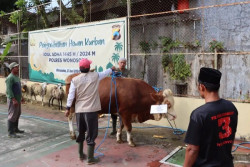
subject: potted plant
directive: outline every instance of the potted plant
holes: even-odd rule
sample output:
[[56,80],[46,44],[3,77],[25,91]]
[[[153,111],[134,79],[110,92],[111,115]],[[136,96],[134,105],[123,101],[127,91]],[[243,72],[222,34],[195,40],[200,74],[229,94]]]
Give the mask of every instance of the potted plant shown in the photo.
[[200,47],[200,41],[198,40],[193,41],[195,42],[189,42],[183,43],[184,47],[187,48],[191,49],[195,49],[199,47]]
[[139,47],[141,51],[141,52],[148,53],[150,50],[150,43],[145,41],[140,41],[139,43]]
[[162,49],[163,53],[167,53],[168,52],[173,48],[180,47],[178,46],[182,43],[180,41],[176,40],[176,41],[171,39],[170,37],[161,36],[160,38],[159,36],[160,42],[161,40]]
[[187,92],[187,81],[186,83],[187,78],[191,76],[191,67],[185,60],[185,56],[182,54],[176,54],[174,55],[164,55],[162,58],[162,63],[164,70],[164,71],[168,71],[170,75],[170,78],[175,81],[174,82],[177,88],[177,94],[187,94],[184,92]]
[[218,52],[222,52],[226,49],[224,49],[224,44],[223,43],[216,40],[211,40],[213,41],[209,42],[209,48],[211,52],[215,52],[215,50]]

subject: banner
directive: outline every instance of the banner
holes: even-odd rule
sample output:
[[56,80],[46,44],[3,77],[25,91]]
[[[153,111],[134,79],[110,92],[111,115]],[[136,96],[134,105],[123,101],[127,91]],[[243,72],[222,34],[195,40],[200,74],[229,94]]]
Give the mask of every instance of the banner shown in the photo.
[[101,72],[113,66],[117,66],[119,58],[123,57],[127,59],[127,22],[125,17],[117,19],[74,25],[65,27],[42,30],[34,31],[29,32],[29,78],[34,81],[52,83],[64,83],[64,79],[70,74],[79,72],[79,62],[83,57],[92,60],[91,68],[98,72]]

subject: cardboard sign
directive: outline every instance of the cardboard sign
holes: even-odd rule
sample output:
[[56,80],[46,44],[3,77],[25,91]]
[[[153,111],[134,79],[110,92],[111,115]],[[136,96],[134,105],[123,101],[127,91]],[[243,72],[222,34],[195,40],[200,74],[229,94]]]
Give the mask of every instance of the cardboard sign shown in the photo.
[[168,109],[167,104],[163,104],[165,105],[151,105],[151,108],[150,113],[153,114],[163,113],[167,113],[167,107]]

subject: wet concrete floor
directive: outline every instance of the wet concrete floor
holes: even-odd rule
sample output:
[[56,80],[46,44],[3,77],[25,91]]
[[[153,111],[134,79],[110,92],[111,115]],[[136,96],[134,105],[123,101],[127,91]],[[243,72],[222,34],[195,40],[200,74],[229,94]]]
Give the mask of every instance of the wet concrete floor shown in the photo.
[[[9,138],[7,135],[7,108],[0,104],[0,133],[1,137],[0,148],[0,167],[68,167],[87,166],[84,161],[82,162],[78,160],[77,145],[75,141],[70,139],[68,131],[68,124],[64,121],[58,121],[35,116],[23,113],[20,119],[20,128],[25,130],[25,133],[20,135],[22,137],[17,139]],[[100,148],[96,151],[95,156],[99,156],[101,162],[90,166],[97,167],[121,167],[125,166],[134,167],[166,167],[171,166],[158,162],[161,160],[178,146],[184,146],[183,140],[185,133],[179,137],[173,134],[172,129],[155,127],[151,125],[143,124],[133,124],[133,134],[134,140],[137,146],[132,148],[126,142],[121,144],[116,143],[115,137],[109,136],[111,129],[106,129],[108,121],[108,117],[104,117],[99,120],[99,134],[95,144]],[[243,165],[239,163],[237,167],[248,167],[248,164],[243,164],[244,166],[238,166]],[[164,136],[164,138],[153,138],[154,135],[160,136]],[[123,140],[126,141],[126,136],[124,132],[123,136]],[[86,154],[86,142],[83,149]]]

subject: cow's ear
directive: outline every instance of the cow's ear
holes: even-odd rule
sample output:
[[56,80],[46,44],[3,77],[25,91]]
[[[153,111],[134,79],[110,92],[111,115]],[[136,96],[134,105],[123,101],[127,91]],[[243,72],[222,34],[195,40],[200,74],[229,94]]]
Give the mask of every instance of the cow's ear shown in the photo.
[[150,93],[150,95],[154,101],[158,102],[162,102],[163,100],[163,96],[159,94],[154,93]]

